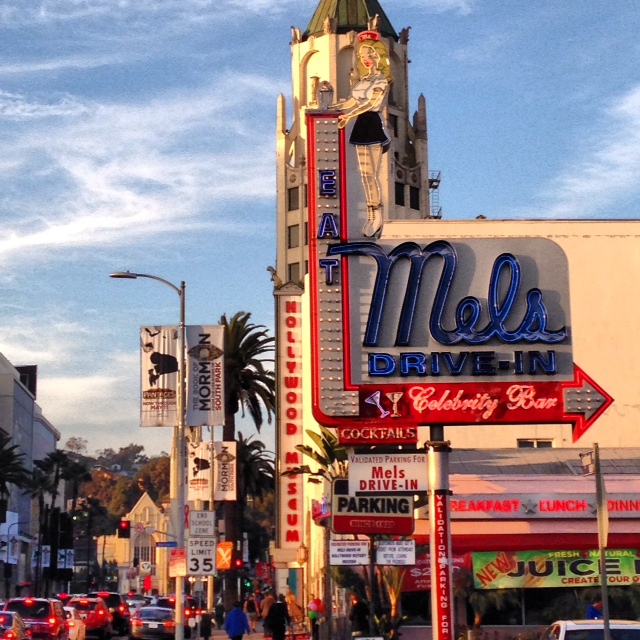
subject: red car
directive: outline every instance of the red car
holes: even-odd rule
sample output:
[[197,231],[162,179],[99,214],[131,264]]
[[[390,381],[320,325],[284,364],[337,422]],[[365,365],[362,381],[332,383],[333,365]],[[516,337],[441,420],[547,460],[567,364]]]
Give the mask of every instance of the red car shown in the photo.
[[6,603],[3,610],[20,614],[30,630],[30,636],[35,640],[68,640],[68,628],[62,603],[58,600],[41,598],[26,597],[9,599]]
[[102,640],[108,640],[111,636],[113,632],[113,617],[103,599],[99,597],[92,598],[86,597],[74,597],[69,600],[67,606],[75,608],[79,612],[85,623],[86,627],[86,637],[95,636]]

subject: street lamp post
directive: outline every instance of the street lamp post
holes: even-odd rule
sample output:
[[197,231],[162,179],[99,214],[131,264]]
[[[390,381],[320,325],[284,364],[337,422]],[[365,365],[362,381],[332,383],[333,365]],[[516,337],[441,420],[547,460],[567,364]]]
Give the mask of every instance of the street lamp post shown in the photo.
[[[177,528],[176,535],[178,549],[185,549],[185,497],[184,474],[186,390],[186,328],[185,323],[186,307],[185,303],[186,291],[185,281],[181,281],[180,287],[158,276],[125,271],[112,273],[109,277],[121,279],[133,279],[144,278],[158,281],[168,286],[178,294],[180,301],[179,341],[178,395],[177,402],[177,425],[174,430],[174,434],[172,446],[172,466],[170,494],[172,509],[172,520]],[[175,640],[184,640],[184,576],[176,576]]]

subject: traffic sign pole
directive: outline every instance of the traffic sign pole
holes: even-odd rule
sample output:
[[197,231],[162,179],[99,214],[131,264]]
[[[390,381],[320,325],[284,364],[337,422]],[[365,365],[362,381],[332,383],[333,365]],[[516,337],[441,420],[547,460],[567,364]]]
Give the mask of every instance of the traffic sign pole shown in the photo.
[[444,441],[444,429],[442,425],[432,425],[430,431],[431,441],[426,444],[428,453],[429,506],[430,522],[431,593],[433,636],[434,640],[452,640],[454,623],[453,614],[452,561],[451,534],[449,500],[451,492],[449,488],[449,443]]

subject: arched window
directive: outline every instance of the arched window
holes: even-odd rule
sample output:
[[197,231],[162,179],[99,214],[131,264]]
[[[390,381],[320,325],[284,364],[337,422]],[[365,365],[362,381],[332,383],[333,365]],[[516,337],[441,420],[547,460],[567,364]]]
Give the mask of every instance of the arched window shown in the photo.
[[147,561],[154,565],[156,564],[156,540],[149,534],[145,533],[141,533],[136,536],[134,543],[134,557],[138,559],[139,562]]

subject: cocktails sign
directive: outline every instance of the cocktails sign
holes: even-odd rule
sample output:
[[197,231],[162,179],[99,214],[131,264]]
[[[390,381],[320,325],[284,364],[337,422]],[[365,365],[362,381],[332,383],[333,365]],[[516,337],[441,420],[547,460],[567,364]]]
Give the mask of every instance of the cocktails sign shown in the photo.
[[[575,441],[613,401],[604,391],[573,363],[569,298],[568,266],[565,254],[556,243],[541,237],[396,240],[386,231],[380,238],[363,237],[361,197],[346,168],[358,164],[331,114],[309,113],[309,206],[313,355],[313,408],[317,421],[353,436],[352,424],[385,425],[395,441],[404,437],[399,428],[425,424],[573,423]],[[331,176],[331,191],[324,187]],[[360,440],[368,440],[361,429]]]

